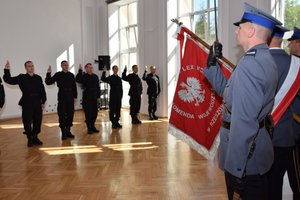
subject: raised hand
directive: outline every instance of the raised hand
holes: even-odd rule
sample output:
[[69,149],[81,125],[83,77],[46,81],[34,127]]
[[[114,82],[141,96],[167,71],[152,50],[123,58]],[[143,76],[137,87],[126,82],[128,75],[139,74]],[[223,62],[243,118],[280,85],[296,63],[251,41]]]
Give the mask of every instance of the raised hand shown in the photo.
[[149,67],[145,66],[145,71],[147,71],[147,68]]
[[105,73],[107,70],[107,69],[106,65],[104,65],[103,70]]
[[83,65],[79,64],[79,70],[83,70],[82,66]]
[[124,70],[125,71],[127,71],[127,65],[125,65]]
[[51,73],[52,72],[52,68],[50,64],[47,70],[48,73]]
[[10,69],[10,64],[8,60],[7,61],[5,65],[5,69]]
[[217,58],[222,58],[222,48],[223,48],[222,44],[217,41],[215,41],[213,45],[214,47],[214,53]]

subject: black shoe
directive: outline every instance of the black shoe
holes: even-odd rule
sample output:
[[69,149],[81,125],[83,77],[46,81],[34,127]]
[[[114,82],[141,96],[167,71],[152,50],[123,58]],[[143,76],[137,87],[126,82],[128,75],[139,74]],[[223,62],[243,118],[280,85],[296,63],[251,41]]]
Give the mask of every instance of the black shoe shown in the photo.
[[139,124],[143,123],[138,119],[137,118],[137,123]]
[[28,142],[27,143],[27,147],[32,147],[34,145],[33,140],[33,136],[31,135],[27,135]]
[[116,125],[118,128],[122,128],[122,124],[121,126],[118,122]]
[[100,131],[94,127],[93,126],[92,131],[95,133],[99,133]]
[[33,144],[42,145],[43,143],[38,137],[37,135],[33,135]]
[[66,134],[64,133],[62,133],[61,139],[64,140],[68,139],[67,138]]
[[158,118],[155,114],[154,112],[152,115],[154,120],[158,120]]
[[153,120],[155,119],[151,116],[150,115],[149,120]]
[[93,134],[94,133],[93,130],[88,130],[88,134]]
[[118,128],[116,124],[113,124],[112,127],[113,129],[117,129]]
[[69,131],[66,135],[67,138],[75,138],[75,136],[70,132]]

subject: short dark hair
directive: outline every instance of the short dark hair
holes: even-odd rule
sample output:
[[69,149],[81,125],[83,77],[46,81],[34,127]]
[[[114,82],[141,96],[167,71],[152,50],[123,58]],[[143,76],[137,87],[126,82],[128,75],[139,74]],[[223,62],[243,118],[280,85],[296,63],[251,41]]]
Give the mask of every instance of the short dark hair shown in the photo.
[[68,63],[68,61],[64,60],[62,61],[61,62],[61,66],[66,63]]
[[119,66],[115,65],[111,68],[113,69]]
[[133,65],[132,68],[133,69],[135,67],[139,67],[137,65]]
[[84,68],[85,68],[89,65],[93,65],[91,63],[87,63]]
[[24,67],[28,66],[26,65],[33,62],[29,60],[24,63]]

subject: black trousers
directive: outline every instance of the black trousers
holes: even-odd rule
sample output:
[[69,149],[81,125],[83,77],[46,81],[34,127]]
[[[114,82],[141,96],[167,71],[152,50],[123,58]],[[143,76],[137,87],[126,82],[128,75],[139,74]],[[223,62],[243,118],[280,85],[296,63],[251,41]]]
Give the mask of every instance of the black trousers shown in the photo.
[[[283,181],[285,172],[289,173],[288,174],[290,185],[295,187],[293,191],[297,190],[296,183],[297,185],[297,180],[294,166],[293,151],[293,147],[274,147],[274,162],[271,169],[268,174],[269,184],[269,199],[272,200],[282,200],[282,193]],[[299,190],[298,188],[298,192],[299,194]]]
[[97,99],[83,99],[83,107],[85,115],[85,116],[87,127],[90,131],[95,125],[95,122],[97,118],[98,112],[98,103]]
[[59,123],[59,127],[63,129],[68,128],[69,128],[73,125],[74,109],[74,102],[72,101],[65,102],[63,101],[59,101],[58,104],[57,111],[58,109]]
[[155,113],[157,109],[157,96],[155,95],[148,95],[148,113],[151,114],[155,114]]
[[137,95],[139,96],[130,96],[129,105],[130,103],[130,114],[132,117],[136,117],[140,110],[141,104],[141,95]]
[[293,165],[291,169],[289,170],[288,171],[289,182],[292,190],[293,192],[293,200],[299,200],[300,198],[300,144],[298,141],[298,143],[293,149],[293,153],[292,151],[293,156],[293,160],[292,161]]
[[114,124],[118,123],[118,122],[120,118],[121,102],[122,99],[119,97],[110,97],[109,106],[109,112],[110,122],[111,120],[112,124]]
[[41,132],[42,114],[42,108],[41,104],[32,103],[34,104],[27,105],[23,105],[22,108],[22,118],[24,129],[25,130],[24,134],[31,135],[36,135]]
[[230,200],[236,199],[235,197],[239,195],[242,200],[266,200],[268,195],[268,179],[267,175],[250,175],[246,176],[242,179],[236,177],[232,175],[228,172],[225,172],[225,178],[227,190],[228,198]]

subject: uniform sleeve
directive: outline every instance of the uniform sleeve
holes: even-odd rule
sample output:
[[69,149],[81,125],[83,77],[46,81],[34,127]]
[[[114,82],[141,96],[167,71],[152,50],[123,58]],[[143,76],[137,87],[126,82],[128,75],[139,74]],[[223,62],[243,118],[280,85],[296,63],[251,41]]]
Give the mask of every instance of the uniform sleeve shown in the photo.
[[0,108],[2,108],[5,102],[5,93],[3,84],[1,78],[0,79]]
[[51,77],[51,73],[49,71],[46,75],[45,81],[46,85],[51,85],[55,83],[57,77],[57,73],[53,74],[55,75]]
[[12,85],[16,85],[19,84],[19,76],[13,77],[11,77],[10,70],[8,69],[4,69],[4,73],[3,80],[7,83]]
[[101,77],[101,81],[105,82],[110,84],[110,77],[106,77],[106,73],[104,70]]
[[97,87],[96,85],[97,89],[97,97],[99,100],[101,92],[100,89],[99,79],[97,75],[96,77],[97,81]]
[[293,113],[299,116],[300,116],[300,92],[299,90],[295,97],[292,104],[292,109]]
[[76,81],[75,82],[75,77],[72,73],[73,79],[73,91],[74,99],[77,99],[78,95]]
[[83,70],[80,69],[77,74],[76,77],[76,82],[81,83],[83,82]]
[[157,75],[158,81],[158,93],[159,95],[161,91],[160,84],[160,80],[158,76]]
[[122,79],[125,81],[129,82],[129,76],[126,75],[127,70],[124,70],[122,74]]
[[[239,174],[233,174],[236,176],[241,177],[245,166],[250,144],[253,139],[259,130],[259,121],[258,117],[263,107],[264,101],[264,88],[265,82],[264,78],[265,76],[263,72],[261,71],[250,69],[260,65],[256,61],[252,60],[248,60],[247,64],[241,64],[238,69],[235,70],[235,77],[232,81],[231,89],[232,93],[231,123],[230,128],[229,141],[227,155],[228,160],[235,162],[230,165],[236,166]],[[225,165],[226,168],[226,162]]]
[[220,97],[223,97],[223,93],[226,85],[227,84],[227,80],[223,73],[220,69],[220,68],[217,63],[217,66],[213,66],[205,68],[203,71],[205,75],[212,87]]
[[40,82],[41,88],[40,88],[41,102],[42,104],[46,104],[45,103],[47,99],[44,85],[42,79],[43,78],[40,78]]
[[146,81],[147,79],[147,71],[144,71],[144,73],[142,79],[142,80]]

